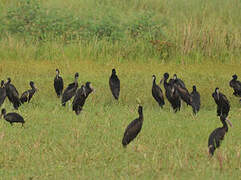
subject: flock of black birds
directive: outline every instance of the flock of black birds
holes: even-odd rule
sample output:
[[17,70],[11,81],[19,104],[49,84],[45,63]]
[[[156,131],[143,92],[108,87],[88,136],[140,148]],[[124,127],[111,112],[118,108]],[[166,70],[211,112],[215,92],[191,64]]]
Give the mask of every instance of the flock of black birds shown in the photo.
[[[169,74],[165,72],[160,82],[160,86],[163,83],[166,97],[175,112],[180,111],[181,105],[181,101],[184,101],[187,105],[192,107],[193,113],[196,115],[200,109],[201,104],[200,99],[200,95],[195,85],[193,85],[193,89],[190,94],[183,81],[184,80],[179,79],[175,73],[173,79],[169,79]],[[63,79],[60,75],[59,69],[56,69],[56,75],[54,79],[54,88],[58,98],[61,98],[61,104],[63,106],[74,97],[72,104],[72,110],[75,111],[76,115],[79,115],[82,110],[86,100],[88,97],[94,90],[90,82],[87,82],[79,88],[78,81],[79,74],[75,72],[74,82],[69,84],[64,91],[64,83]],[[230,108],[230,104],[227,98],[223,93],[219,92],[219,88],[216,88],[212,96],[217,106],[217,116],[219,116],[223,126],[216,129],[210,134],[208,141],[209,154],[212,156],[216,148],[218,148],[225,135],[228,131],[227,121],[231,127],[232,126],[231,122],[227,119]],[[30,81],[30,89],[22,93],[21,98],[15,86],[11,83],[11,79],[8,77],[6,84],[2,79],[0,90],[0,106],[4,103],[6,96],[13,105],[14,109],[18,110],[19,107],[26,102],[29,103],[33,96],[37,90],[33,81]],[[143,123],[143,107],[139,104],[138,111],[139,117],[132,121],[125,130],[122,142],[123,147],[126,147],[141,131]],[[109,79],[109,86],[114,99],[118,100],[120,92],[120,82],[115,69],[112,69],[112,73]],[[156,76],[153,74],[152,95],[153,97],[161,108],[165,105],[164,94],[161,88],[156,82]],[[12,125],[14,123],[22,123],[22,127],[25,122],[23,117],[17,113],[13,112],[6,114],[6,109],[1,109],[1,116]],[[237,80],[237,75],[232,75],[233,79],[229,83],[230,87],[234,89],[233,95],[241,98],[241,82]]]

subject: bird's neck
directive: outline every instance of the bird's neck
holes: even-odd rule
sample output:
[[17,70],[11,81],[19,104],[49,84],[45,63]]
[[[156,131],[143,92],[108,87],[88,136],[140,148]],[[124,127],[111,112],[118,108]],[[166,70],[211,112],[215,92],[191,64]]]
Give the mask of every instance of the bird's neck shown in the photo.
[[143,120],[143,113],[139,113],[139,118],[142,122]]
[[153,81],[153,85],[157,84],[156,83],[156,79],[154,77]]
[[225,129],[226,132],[228,132],[228,126],[226,122],[225,121],[221,122],[223,123],[223,127],[221,128]]

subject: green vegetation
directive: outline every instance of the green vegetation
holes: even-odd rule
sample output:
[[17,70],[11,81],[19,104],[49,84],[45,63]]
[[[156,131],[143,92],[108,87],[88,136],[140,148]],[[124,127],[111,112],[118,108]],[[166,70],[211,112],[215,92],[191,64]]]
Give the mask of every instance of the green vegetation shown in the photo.
[[[91,61],[6,61],[1,63],[0,75],[5,78],[11,76],[13,82],[21,93],[29,87],[29,81],[34,80],[39,91],[33,98],[31,103],[22,105],[18,112],[26,119],[25,128],[20,125],[9,126],[11,125],[1,119],[0,124],[0,155],[0,174],[3,179],[27,179],[31,177],[35,179],[147,179],[239,179],[241,174],[240,141],[240,127],[241,111],[239,99],[232,95],[232,90],[227,86],[233,72],[239,72],[241,64],[217,64],[207,63],[201,64],[179,65],[154,63],[122,63],[114,62],[102,64]],[[197,117],[193,117],[191,108],[183,105],[181,112],[174,114],[170,108],[168,101],[162,111],[151,96],[152,76],[154,72],[159,80],[166,70],[171,73],[175,72],[186,82],[189,91],[194,83],[201,94],[202,107]],[[64,109],[60,105],[60,100],[56,97],[53,87],[53,81],[56,66],[60,69],[66,85],[73,81],[74,72],[80,72],[80,82],[91,81],[96,91],[88,98],[82,113],[77,117],[68,105]],[[220,91],[226,94],[231,104],[230,119],[233,124],[226,136],[220,148],[215,153],[214,157],[210,160],[208,156],[207,140],[210,133],[216,128],[222,126],[216,115],[216,106],[211,96],[216,86],[220,87]],[[142,131],[137,138],[126,149],[122,148],[121,142],[125,128],[137,115],[137,99],[141,99],[144,109],[144,122]],[[121,82],[120,102],[114,101],[108,86],[108,79],[113,66],[117,68],[117,72]],[[3,106],[9,111],[14,111],[7,99]]]
[[207,0],[175,0],[171,1],[167,0],[146,0],[122,1],[104,0],[98,1],[94,0],[84,1],[71,0],[67,2],[60,0],[14,0],[9,3],[9,1],[3,0],[0,5],[0,54],[0,58],[47,59],[51,60],[63,58],[74,59],[79,58],[105,61],[116,59],[121,61],[130,60],[140,60],[153,59],[168,62],[168,61],[181,62],[188,60],[192,62],[211,61],[240,61],[241,41],[241,33],[240,29],[241,19],[241,3],[236,0],[215,0],[211,1]]
[[[29,89],[29,81],[33,80],[39,90],[29,104],[25,104],[17,111],[26,119],[25,128],[17,124],[12,127],[5,120],[0,120],[0,176],[4,179],[190,179],[241,179],[241,158],[240,131],[241,107],[238,98],[234,97],[228,83],[235,72],[240,78],[241,60],[241,3],[237,0],[171,0],[121,0],[67,0],[0,0],[0,78],[5,79],[9,76],[20,93]],[[184,80],[189,91],[194,83],[201,95],[201,109],[196,118],[192,114],[192,109],[183,104],[181,111],[174,115],[167,100],[164,109],[160,109],[151,95],[152,75],[155,74],[159,80],[164,72],[175,73]],[[90,80],[96,91],[87,100],[82,113],[77,117],[69,106],[62,108],[53,88],[53,82],[56,67],[60,69],[66,87],[72,81],[75,72],[79,72],[81,85]],[[216,86],[230,99],[231,107],[229,118],[233,124],[213,158],[209,160],[207,143],[209,134],[216,128],[222,126],[216,114],[216,106],[211,95]],[[144,119],[143,129],[136,139],[126,149],[122,148],[121,142],[125,128],[137,115],[137,106],[139,99],[143,105]],[[112,67],[115,67],[121,82],[120,102],[115,102],[108,87],[108,81]],[[15,111],[7,99],[3,106],[8,112]]]

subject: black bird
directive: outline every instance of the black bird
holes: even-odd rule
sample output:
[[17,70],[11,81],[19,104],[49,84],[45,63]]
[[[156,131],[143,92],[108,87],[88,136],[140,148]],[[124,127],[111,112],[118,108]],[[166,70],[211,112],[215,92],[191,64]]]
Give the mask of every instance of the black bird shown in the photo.
[[228,100],[226,96],[223,94],[219,92],[219,88],[218,87],[214,90],[216,91],[212,94],[213,99],[214,97],[215,102],[217,105],[217,116],[224,116],[226,118],[228,115],[230,109],[230,105]]
[[109,83],[110,89],[112,93],[112,94],[116,100],[118,100],[120,91],[120,81],[117,75],[116,74],[116,70],[114,69],[112,69],[112,73],[109,79]]
[[6,90],[5,85],[3,80],[1,81],[0,94],[0,106],[4,103],[6,96]]
[[17,113],[13,112],[6,114],[6,109],[3,108],[1,112],[1,117],[2,119],[2,115],[6,121],[8,121],[12,126],[13,124],[14,123],[22,123],[22,127],[25,122],[22,116]]
[[175,74],[174,73],[173,78],[176,84],[182,88],[186,88],[185,84],[184,83],[181,79],[177,78],[177,75]]
[[33,81],[30,81],[30,84],[29,82],[31,89],[26,91],[21,95],[20,100],[23,105],[24,103],[27,102],[29,103],[31,99],[37,90]]
[[165,91],[166,96],[172,107],[174,111],[175,112],[180,111],[181,106],[181,102],[180,97],[177,91],[174,86],[174,80],[172,79],[170,79],[168,83],[167,81],[169,77],[169,74],[168,73],[164,73],[164,78],[163,76],[164,81],[164,85]]
[[238,78],[236,74],[235,73],[232,77],[234,78],[229,82],[230,87],[232,87],[234,91],[233,94],[234,95],[238,97],[241,97],[241,82],[236,79]]
[[16,110],[18,109],[18,108],[21,104],[21,102],[19,98],[19,94],[17,90],[13,84],[11,84],[11,80],[9,77],[6,84],[5,83],[6,90],[6,94],[9,100],[13,105]]
[[56,69],[56,77],[54,79],[54,85],[55,91],[57,95],[57,97],[59,97],[63,94],[62,93],[64,85],[62,77],[60,75],[59,69]]
[[77,83],[79,75],[78,73],[75,73],[75,81],[72,83],[68,85],[68,87],[64,90],[64,94],[63,92],[61,103],[62,101],[62,106],[65,106],[66,102],[70,100],[75,94],[78,87],[78,81]]
[[221,144],[221,142],[224,138],[225,135],[228,131],[228,126],[226,122],[227,121],[232,128],[232,125],[230,121],[223,116],[220,116],[220,119],[223,125],[222,127],[217,128],[209,135],[208,144],[209,152],[210,156],[213,156],[216,148],[219,148]]
[[191,93],[192,101],[191,105],[193,110],[194,115],[195,114],[199,111],[201,103],[200,100],[200,95],[198,91],[197,92],[196,87],[194,84],[193,89],[193,91]]
[[122,144],[124,148],[125,147],[138,135],[142,128],[143,120],[143,110],[142,106],[139,106],[138,109],[139,117],[132,121],[127,127],[125,131],[124,136],[122,140]]
[[84,105],[87,98],[92,91],[93,93],[93,87],[92,87],[90,82],[86,82],[85,86],[83,85],[77,90],[76,94],[72,103],[72,110],[75,111],[76,115],[80,114],[81,111]]
[[154,98],[158,103],[161,108],[163,108],[164,103],[165,105],[163,93],[161,88],[156,84],[156,77],[155,75],[151,76],[153,77],[152,94],[152,95]]
[[182,87],[175,79],[174,81],[174,87],[177,91],[179,95],[184,102],[186,102],[187,105],[191,105],[192,101],[192,99],[191,95],[190,95],[188,90],[184,87]]

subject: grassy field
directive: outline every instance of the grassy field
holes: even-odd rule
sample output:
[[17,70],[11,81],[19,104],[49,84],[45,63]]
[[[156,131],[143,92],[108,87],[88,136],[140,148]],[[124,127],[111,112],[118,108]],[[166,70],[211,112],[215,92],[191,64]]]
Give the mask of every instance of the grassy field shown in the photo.
[[[25,129],[17,124],[12,127],[4,120],[0,120],[0,179],[138,179],[241,179],[240,138],[241,105],[238,98],[234,97],[228,83],[236,72],[240,79],[241,59],[241,3],[237,0],[136,0],[130,1],[98,0],[11,0],[0,0],[0,77],[5,80],[9,76],[20,93],[30,88],[29,81],[33,80],[39,90],[32,99],[31,103],[22,105],[18,111],[26,120]],[[166,71],[172,76],[175,72],[185,82],[190,92],[194,83],[201,95],[201,109],[197,117],[193,117],[191,108],[184,105],[179,113],[173,113],[167,100],[164,108],[160,109],[151,94],[152,74],[156,74],[158,82]],[[90,81],[96,91],[89,96],[81,114],[77,117],[69,105],[63,108],[53,89],[53,81],[56,68],[59,68],[66,86],[73,81],[75,72],[80,74],[80,84]],[[207,143],[209,134],[216,128],[222,126],[216,114],[216,105],[211,95],[217,86],[227,96],[231,103],[230,118],[233,124],[220,147],[215,153],[213,158],[209,160]],[[143,128],[140,134],[126,149],[122,148],[121,142],[125,128],[137,115],[137,109],[139,100],[143,106],[144,120]],[[114,100],[109,89],[108,80],[114,66],[121,81],[121,89],[119,103]],[[8,112],[15,111],[7,99],[3,106]]]
[[[28,61],[24,59],[20,61],[1,61],[0,70],[1,79],[12,78],[12,82],[20,92],[29,89],[29,81],[33,80],[39,90],[33,98],[31,103],[22,105],[18,111],[26,120],[25,129],[18,125],[11,126],[3,119],[0,123],[0,175],[4,179],[135,179],[239,179],[241,174],[240,141],[241,136],[240,132],[241,106],[238,98],[234,97],[228,83],[234,73],[240,75],[241,63],[224,63],[182,64],[171,64],[152,62],[137,62],[120,63],[112,61],[105,63],[99,63],[87,60],[70,61],[66,60],[52,61]],[[170,104],[166,101],[165,109],[161,110],[151,96],[152,74],[156,74],[159,80],[164,72],[175,73],[184,80],[189,90],[194,83],[201,95],[202,107],[197,117],[193,117],[191,108],[184,105],[179,113],[174,114],[170,108]],[[53,87],[53,80],[56,68],[60,68],[65,85],[73,81],[74,72],[80,72],[80,84],[90,80],[96,91],[88,98],[83,111],[80,115],[76,116],[69,106],[61,107],[60,100],[56,97]],[[209,134],[216,128],[222,126],[216,114],[216,106],[211,96],[216,86],[227,96],[231,103],[230,119],[233,123],[220,148],[215,153],[213,158],[209,160],[207,142]],[[137,115],[137,99],[141,100],[144,110],[144,121],[143,128],[140,134],[126,149],[122,148],[121,142],[125,128]],[[108,79],[114,66],[121,81],[120,101],[116,102],[111,95],[108,85]],[[9,111],[14,111],[7,99],[3,106]]]

